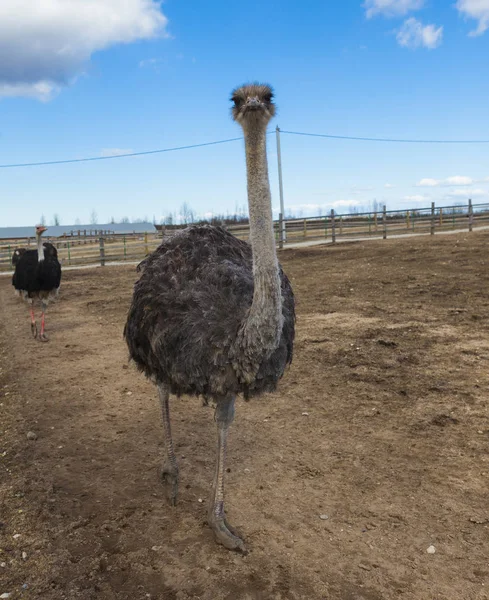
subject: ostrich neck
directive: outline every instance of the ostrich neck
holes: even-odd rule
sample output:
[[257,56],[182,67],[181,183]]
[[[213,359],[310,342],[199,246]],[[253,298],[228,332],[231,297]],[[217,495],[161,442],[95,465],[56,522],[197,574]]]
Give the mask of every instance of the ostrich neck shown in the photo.
[[38,258],[38,262],[40,262],[44,260],[44,251],[42,239],[41,235],[37,234],[37,244]]
[[280,275],[276,251],[272,216],[271,199],[266,150],[266,129],[245,131],[245,139],[250,227],[250,238],[253,256],[254,295],[251,308],[244,325],[244,333],[249,346],[254,346],[257,353],[268,355],[278,347],[283,323]]

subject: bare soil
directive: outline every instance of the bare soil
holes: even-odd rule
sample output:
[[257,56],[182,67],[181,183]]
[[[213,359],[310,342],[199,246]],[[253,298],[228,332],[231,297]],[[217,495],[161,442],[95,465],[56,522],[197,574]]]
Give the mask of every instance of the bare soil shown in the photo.
[[[0,565],[0,594],[11,592],[10,599],[164,600],[318,600],[481,600],[489,598],[489,368],[489,232],[349,244],[281,252],[280,259],[293,284],[298,302],[297,340],[294,361],[275,394],[247,403],[240,401],[230,436],[227,484],[227,515],[245,537],[250,552],[244,557],[216,545],[206,523],[206,506],[214,468],[215,430],[212,411],[193,397],[172,401],[174,432],[181,472],[180,503],[175,509],[168,506],[156,472],[164,451],[155,390],[128,362],[122,331],[136,273],[133,266],[65,272],[59,301],[50,307],[47,319],[48,345],[30,339],[28,310],[13,294],[8,277],[0,279]],[[37,434],[37,440],[27,440],[29,430]]]

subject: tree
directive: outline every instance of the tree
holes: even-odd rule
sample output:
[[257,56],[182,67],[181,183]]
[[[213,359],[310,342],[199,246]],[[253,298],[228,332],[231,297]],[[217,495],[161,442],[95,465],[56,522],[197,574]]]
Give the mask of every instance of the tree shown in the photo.
[[113,216],[112,216],[110,220],[111,225],[112,224],[115,224],[115,220]]
[[98,216],[96,211],[94,210],[96,209],[92,209],[90,217],[90,222],[93,226],[94,225],[98,224]]
[[52,223],[52,225],[57,226],[61,225],[60,224],[60,218],[58,214],[56,212],[53,216]]
[[181,215],[181,218],[184,224],[190,224],[194,222],[194,214],[193,210],[187,202],[184,202],[181,207],[180,211]]
[[120,221],[121,224],[126,224],[130,222],[128,217],[127,216],[123,216]]
[[46,224],[46,219],[44,215],[45,214],[42,214],[40,220],[40,224],[43,226],[47,225]]
[[80,219],[77,217],[75,220],[75,225],[78,225],[78,227],[81,223]]

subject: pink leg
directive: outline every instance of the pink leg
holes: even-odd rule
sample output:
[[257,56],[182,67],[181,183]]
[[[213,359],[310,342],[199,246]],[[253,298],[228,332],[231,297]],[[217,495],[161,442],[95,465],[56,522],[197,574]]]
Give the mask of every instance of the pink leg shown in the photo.
[[41,314],[41,329],[39,337],[39,340],[44,342],[48,341],[48,337],[45,334],[45,315],[44,310]]

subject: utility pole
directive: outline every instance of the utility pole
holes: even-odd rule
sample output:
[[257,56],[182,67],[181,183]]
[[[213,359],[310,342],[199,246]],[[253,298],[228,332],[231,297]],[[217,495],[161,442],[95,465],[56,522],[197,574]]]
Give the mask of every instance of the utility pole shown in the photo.
[[276,130],[277,156],[278,164],[279,189],[280,199],[280,212],[282,216],[281,222],[280,241],[282,247],[286,241],[286,231],[285,216],[284,205],[283,190],[282,169],[281,156],[280,133],[280,129],[277,125]]

